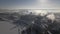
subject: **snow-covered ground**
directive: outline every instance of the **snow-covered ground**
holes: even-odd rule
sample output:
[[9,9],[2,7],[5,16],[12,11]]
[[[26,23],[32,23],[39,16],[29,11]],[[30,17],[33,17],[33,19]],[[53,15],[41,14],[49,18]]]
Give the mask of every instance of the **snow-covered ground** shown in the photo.
[[[18,33],[17,28],[13,29],[13,30],[10,30],[11,28],[14,27],[15,25],[12,24],[10,21],[12,21],[12,19],[8,19],[8,18],[13,18],[13,16],[15,17],[15,16],[18,16],[16,18],[19,18],[20,17],[20,13],[21,15],[23,14],[23,15],[28,15],[28,14],[38,15],[38,16],[45,16],[46,15],[48,19],[55,20],[56,19],[56,20],[59,20],[60,23],[60,20],[58,19],[60,16],[59,16],[60,14],[57,13],[55,14],[55,13],[50,13],[50,14],[48,14],[48,11],[45,10],[17,10],[17,12],[16,11],[12,13],[12,12],[9,12],[6,14],[6,12],[5,13],[0,13],[0,18],[3,18],[5,21],[0,21],[0,34],[17,34]],[[9,14],[8,16],[7,14]],[[3,15],[3,17],[1,17]],[[5,14],[6,14],[6,15]],[[12,15],[12,16],[11,16]],[[9,17],[10,16],[10,17]]]
[[5,21],[0,21],[0,34],[18,34],[18,32],[17,28],[16,28],[12,30],[10,30],[11,28],[15,26],[16,25],[14,25],[9,22]]

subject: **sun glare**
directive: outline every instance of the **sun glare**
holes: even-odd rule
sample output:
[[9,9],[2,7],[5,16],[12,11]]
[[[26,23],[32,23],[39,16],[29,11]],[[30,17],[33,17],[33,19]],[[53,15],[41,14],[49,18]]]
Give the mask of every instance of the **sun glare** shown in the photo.
[[42,2],[47,2],[49,0],[38,0],[38,1],[44,3]]

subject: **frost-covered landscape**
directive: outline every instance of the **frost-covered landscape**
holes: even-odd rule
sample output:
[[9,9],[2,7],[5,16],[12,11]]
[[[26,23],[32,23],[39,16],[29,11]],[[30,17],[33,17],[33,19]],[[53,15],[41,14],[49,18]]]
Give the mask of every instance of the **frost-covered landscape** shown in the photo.
[[[36,10],[36,9],[35,10],[32,9],[32,10],[31,9],[16,9],[16,10],[7,10],[7,9],[4,9],[4,10],[1,9],[0,11],[0,27],[1,29],[0,29],[1,31],[0,31],[0,34],[4,34],[5,33],[5,34],[60,34],[60,12],[57,10],[56,11],[54,10],[50,12],[50,10]],[[55,12],[54,11],[55,11]],[[57,12],[56,12],[57,11]]]

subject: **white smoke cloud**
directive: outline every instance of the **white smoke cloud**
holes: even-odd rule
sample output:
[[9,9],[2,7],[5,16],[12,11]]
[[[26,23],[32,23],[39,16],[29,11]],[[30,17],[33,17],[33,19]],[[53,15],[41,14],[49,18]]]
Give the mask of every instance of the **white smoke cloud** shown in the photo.
[[54,14],[50,14],[46,16],[48,19],[52,20],[52,24],[55,19],[56,19]]
[[39,15],[43,16],[47,14],[48,12],[45,10],[33,10],[35,13],[35,15]]

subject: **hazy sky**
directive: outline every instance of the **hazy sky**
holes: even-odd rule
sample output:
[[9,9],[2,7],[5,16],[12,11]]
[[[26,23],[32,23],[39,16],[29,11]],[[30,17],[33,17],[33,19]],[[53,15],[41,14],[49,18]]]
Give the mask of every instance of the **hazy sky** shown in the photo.
[[60,0],[0,0],[0,8],[11,8],[9,9],[14,8],[14,9],[17,8],[18,9],[23,7],[24,8],[39,8],[42,9],[40,8],[44,9],[45,8],[50,9],[54,8],[52,9],[60,9]]

